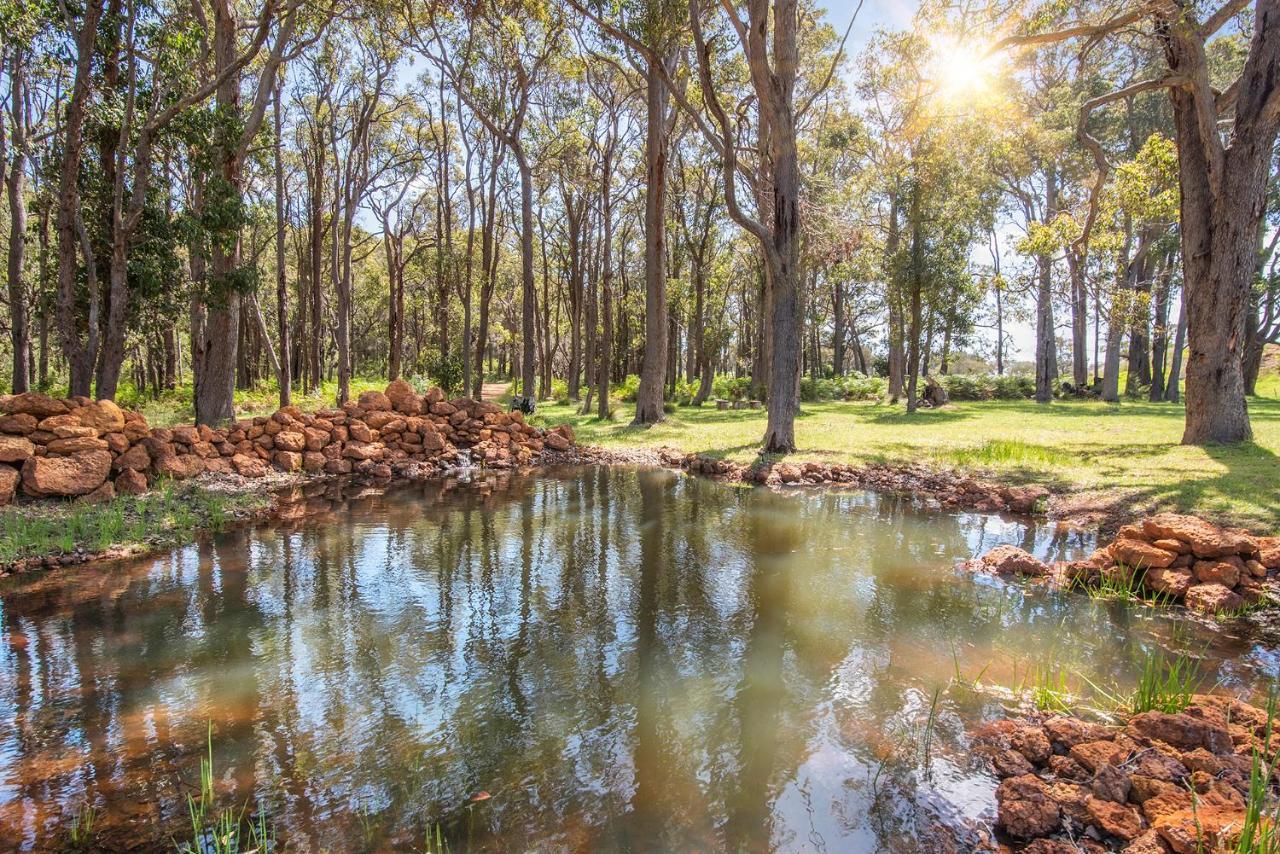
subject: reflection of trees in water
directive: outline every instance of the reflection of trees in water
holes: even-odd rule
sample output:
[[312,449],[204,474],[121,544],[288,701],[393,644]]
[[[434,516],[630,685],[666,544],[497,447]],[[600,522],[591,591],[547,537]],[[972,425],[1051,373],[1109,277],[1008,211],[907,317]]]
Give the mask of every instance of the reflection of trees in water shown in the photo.
[[[0,740],[18,760],[16,799],[0,807],[0,833],[38,821],[52,845],[57,809],[72,813],[86,797],[117,808],[124,801],[182,806],[177,774],[193,779],[208,719],[214,721],[216,767],[236,769],[234,801],[266,797],[284,836],[313,849],[361,837],[361,811],[389,844],[408,843],[437,820],[490,846],[762,849],[803,840],[838,851],[843,836],[863,840],[868,797],[860,779],[830,780],[807,765],[825,745],[870,768],[874,745],[951,674],[954,647],[971,663],[1006,646],[1029,650],[1055,632],[1109,668],[1125,618],[1069,600],[955,577],[949,563],[982,537],[982,517],[919,513],[903,502],[855,495],[808,498],[737,489],[668,473],[597,468],[538,478],[507,475],[346,500],[339,494],[322,522],[234,532],[159,560],[4,592],[4,629],[30,639],[0,657],[0,698],[13,698],[13,732]],[[962,723],[990,710],[990,700],[947,695],[940,750],[960,743]],[[915,831],[906,822],[882,830],[894,843]],[[495,797],[471,809],[467,798],[482,788]],[[297,499],[314,506],[325,494],[306,490]]]

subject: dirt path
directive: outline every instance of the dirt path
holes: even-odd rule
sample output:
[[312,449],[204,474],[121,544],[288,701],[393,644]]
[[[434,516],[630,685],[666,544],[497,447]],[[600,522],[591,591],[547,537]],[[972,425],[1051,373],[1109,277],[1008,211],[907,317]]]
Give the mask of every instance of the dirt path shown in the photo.
[[506,393],[510,385],[510,382],[487,382],[482,384],[481,397],[482,401],[496,402],[502,395]]

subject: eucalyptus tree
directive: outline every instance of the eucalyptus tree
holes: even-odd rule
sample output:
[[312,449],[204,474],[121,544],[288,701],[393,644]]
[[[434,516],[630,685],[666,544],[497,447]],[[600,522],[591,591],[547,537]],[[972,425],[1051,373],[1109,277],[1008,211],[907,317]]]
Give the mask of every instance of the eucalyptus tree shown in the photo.
[[[210,144],[197,215],[209,225],[206,248],[208,265],[192,308],[192,358],[195,386],[195,417],[197,424],[216,424],[234,419],[234,395],[239,334],[240,294],[245,288],[240,229],[245,159],[263,123],[274,89],[275,78],[281,66],[321,35],[332,14],[332,8],[315,10],[296,0],[280,6],[266,2],[261,17],[267,24],[269,46],[266,56],[249,72],[241,45],[244,38],[237,6],[230,0],[210,0],[208,11],[201,2],[190,6],[202,31],[212,33],[211,50],[193,67],[206,78],[216,82]],[[247,87],[251,97],[247,110],[242,103],[242,92]]]
[[[1079,10],[1080,17],[1063,26],[1045,28],[1043,19],[1032,13],[1018,32],[1001,39],[994,47],[1033,46],[1073,40],[1085,51],[1105,50],[1138,29],[1164,54],[1160,74],[1128,84],[1089,101],[1084,113],[1147,91],[1167,91],[1172,109],[1178,154],[1181,219],[1181,260],[1186,290],[1189,354],[1186,372],[1186,419],[1183,444],[1244,441],[1251,437],[1242,364],[1246,315],[1256,270],[1258,228],[1262,218],[1272,152],[1280,122],[1280,91],[1273,84],[1274,69],[1280,61],[1280,0],[1231,0],[1203,10],[1169,0],[1161,2],[1091,6]],[[1209,58],[1214,38],[1230,38],[1232,30],[1248,32],[1248,47],[1229,79],[1215,81]]]
[[464,103],[512,155],[520,176],[521,306],[521,394],[530,400],[535,394],[536,365],[534,215],[533,165],[524,138],[534,92],[565,43],[561,8],[544,0],[525,2],[490,0],[473,6],[406,11],[405,18],[410,39],[418,51],[441,70]]

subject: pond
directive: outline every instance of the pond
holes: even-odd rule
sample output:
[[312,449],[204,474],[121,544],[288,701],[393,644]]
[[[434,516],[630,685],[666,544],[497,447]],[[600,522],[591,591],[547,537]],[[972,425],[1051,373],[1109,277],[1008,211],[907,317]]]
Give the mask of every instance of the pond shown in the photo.
[[0,589],[0,849],[64,850],[78,817],[93,814],[95,845],[107,848],[172,846],[192,837],[186,806],[210,744],[220,806],[266,816],[287,850],[425,850],[438,833],[456,850],[969,850],[982,843],[994,809],[994,781],[967,751],[966,730],[1016,704],[1012,693],[1045,678],[1127,691],[1146,650],[1176,647],[1199,655],[1207,682],[1246,695],[1278,666],[1268,647],[1238,632],[1209,630],[1170,614],[962,575],[954,562],[1008,541],[1048,559],[1072,557],[1092,547],[1090,536],[1027,520],[929,510],[903,499],[863,492],[775,492],[731,486],[662,470],[580,467],[523,475],[487,475],[377,492],[322,484],[294,497],[280,521],[233,530],[163,556],[6,581]]

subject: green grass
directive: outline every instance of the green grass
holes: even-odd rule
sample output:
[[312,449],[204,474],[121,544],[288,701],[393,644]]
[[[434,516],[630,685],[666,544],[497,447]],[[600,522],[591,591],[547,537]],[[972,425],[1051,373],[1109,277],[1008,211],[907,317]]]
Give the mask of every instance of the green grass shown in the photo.
[[205,490],[194,484],[177,484],[168,482],[141,496],[121,496],[100,504],[69,503],[15,506],[0,510],[0,564],[8,564],[23,558],[80,551],[92,553],[119,546],[150,545],[160,546],[190,540],[197,530],[218,530],[236,512],[264,506],[267,498],[257,493],[232,495]]
[[[1042,482],[1068,495],[1071,503],[1115,514],[1163,509],[1197,512],[1267,532],[1280,530],[1280,376],[1267,375],[1249,404],[1255,441],[1237,446],[1188,447],[1180,444],[1185,411],[1181,405],[1128,401],[1118,404],[1073,400],[1042,405],[1020,401],[963,402],[908,414],[903,407],[877,403],[843,402],[805,404],[796,423],[797,461],[900,464],[918,462],[961,468],[1011,483]],[[630,426],[632,403],[619,403],[611,421],[576,413],[576,405],[543,403],[533,421],[538,424],[572,423],[580,443],[620,449],[665,446],[745,463],[756,459],[767,419],[764,411],[679,407],[661,423],[647,428]]]
[[1201,683],[1199,662],[1187,655],[1179,653],[1170,659],[1158,651],[1152,651],[1145,657],[1139,681],[1128,704],[1129,711],[1134,715],[1153,710],[1169,714],[1179,713],[1186,709]]

